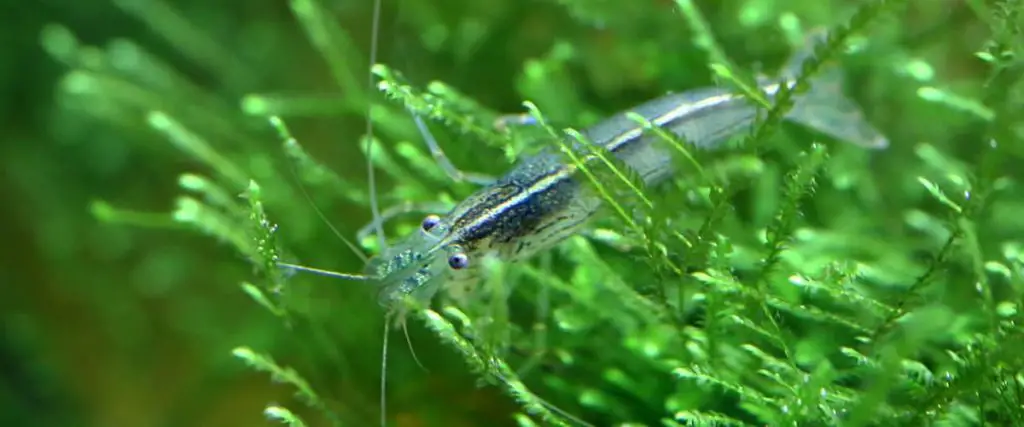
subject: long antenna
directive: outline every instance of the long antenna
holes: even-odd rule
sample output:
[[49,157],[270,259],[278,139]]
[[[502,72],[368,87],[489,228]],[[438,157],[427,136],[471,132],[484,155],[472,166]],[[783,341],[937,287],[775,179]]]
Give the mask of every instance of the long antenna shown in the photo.
[[[373,223],[381,250],[386,249],[386,241],[380,217],[378,202],[376,195],[376,183],[372,152],[374,139],[372,114],[373,106],[372,96],[368,96],[367,117],[366,125],[367,145],[367,174],[370,197],[370,205],[373,218]],[[378,35],[382,0],[374,0],[370,55],[368,77],[368,86],[372,94],[374,81],[372,69],[377,61]]]
[[312,273],[320,275],[348,280],[353,280],[364,281],[372,279],[374,277],[363,275],[343,273],[295,264],[282,262],[278,262],[277,265],[279,267]]
[[[294,163],[289,163],[288,171],[295,180],[301,193],[322,221],[327,225],[334,235],[338,238],[358,257],[365,263],[369,259],[351,241],[343,236],[317,205],[305,187],[295,168]],[[278,116],[271,116],[269,119],[270,124],[276,129],[285,146],[299,147],[298,141],[291,133],[284,121]]]
[[[378,240],[378,246],[382,252],[387,246],[380,211],[377,198],[375,174],[373,162],[373,120],[372,116],[373,106],[372,96],[368,96],[366,128],[367,144],[366,150],[368,187],[373,226]],[[380,390],[380,427],[386,427],[387,421],[386,401],[387,365],[390,325],[390,317],[385,315],[385,324],[383,329],[381,363]],[[381,9],[383,0],[375,0],[372,22],[371,45],[370,49],[368,77],[367,82],[369,91],[368,95],[372,94],[374,81],[373,69],[377,61],[377,55]]]
[[383,334],[383,343],[381,359],[380,400],[380,423],[381,427],[386,427],[386,379],[388,352],[388,347],[390,327],[390,317],[386,315]]

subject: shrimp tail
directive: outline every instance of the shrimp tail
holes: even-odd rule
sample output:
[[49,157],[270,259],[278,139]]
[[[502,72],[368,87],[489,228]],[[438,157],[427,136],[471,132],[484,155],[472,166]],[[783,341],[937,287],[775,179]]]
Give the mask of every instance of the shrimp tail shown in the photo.
[[[843,91],[842,84],[844,76],[840,68],[832,64],[823,64],[823,68],[809,80],[810,90],[796,97],[794,106],[788,114],[786,119],[803,125],[836,139],[869,148],[878,149],[886,148],[889,143],[887,138],[867,121],[863,112]],[[813,56],[817,46],[826,41],[826,33],[821,30],[815,30],[807,37],[808,42],[791,57],[784,68],[780,77],[789,82],[793,82],[801,72],[805,60]]]

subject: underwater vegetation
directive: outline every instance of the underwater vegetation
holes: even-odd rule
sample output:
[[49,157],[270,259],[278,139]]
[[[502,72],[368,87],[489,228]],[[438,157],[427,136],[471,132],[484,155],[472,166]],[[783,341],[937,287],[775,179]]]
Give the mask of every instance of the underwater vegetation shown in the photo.
[[[443,426],[512,425],[680,426],[1024,426],[1024,220],[1024,167],[1024,2],[1017,0],[744,0],[604,1],[560,0],[334,1],[42,0],[2,6],[3,153],[4,269],[0,269],[3,330],[2,426],[374,426]],[[354,274],[367,274],[366,260],[419,233],[428,214],[443,215],[483,187],[473,179],[457,180],[427,147],[433,137],[456,169],[481,176],[500,176],[543,150],[560,153],[604,206],[579,232],[518,263],[495,257],[469,257],[478,280],[469,287],[439,286],[436,296],[406,299],[399,319],[378,304],[381,280],[343,279],[296,270],[290,264]],[[645,136],[670,148],[673,174],[657,186],[599,148],[587,164],[567,149],[590,125],[652,99],[709,86],[730,92],[758,111],[751,124],[713,150],[631,115]],[[799,101],[826,87],[888,140],[885,147],[866,148],[806,123],[841,118]],[[792,86],[763,91],[797,53]],[[806,52],[808,35],[821,31],[828,36]],[[533,124],[502,121],[509,114],[527,114]],[[387,217],[375,234],[373,209]],[[387,364],[382,395],[382,359],[387,342]]]

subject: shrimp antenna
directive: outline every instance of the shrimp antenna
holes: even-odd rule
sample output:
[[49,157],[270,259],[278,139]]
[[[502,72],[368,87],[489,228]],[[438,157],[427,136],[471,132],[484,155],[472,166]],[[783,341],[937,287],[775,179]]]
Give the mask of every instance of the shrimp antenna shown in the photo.
[[301,265],[282,262],[277,263],[277,265],[283,268],[287,268],[298,271],[302,271],[316,274],[324,276],[338,278],[347,280],[368,281],[375,278],[371,276],[355,274],[344,273],[310,267]]
[[[376,181],[373,163],[373,154],[374,134],[372,113],[373,109],[372,96],[367,96],[366,140],[367,166],[367,174],[370,206],[373,219],[373,224],[381,250],[386,249],[386,240],[382,224],[380,220],[380,213],[376,191]],[[368,78],[368,87],[372,90],[374,81],[372,68],[377,63],[377,56],[379,24],[382,4],[383,0],[375,0],[372,23],[372,28]]]
[[386,394],[387,364],[390,326],[390,319],[386,317],[384,326],[382,344],[381,367],[380,390],[380,423],[381,427],[386,427],[387,416],[386,405]]
[[[370,91],[367,95],[366,144],[366,159],[369,199],[372,217],[372,225],[378,240],[378,246],[381,251],[387,248],[387,244],[377,198],[375,171],[373,161],[373,146],[374,142],[372,113],[374,104],[372,94],[374,80],[373,73],[373,67],[377,61],[377,55],[381,9],[383,0],[374,0],[369,61],[369,67],[367,75],[367,84]],[[386,315],[382,341],[380,392],[380,427],[386,427],[387,421],[386,398],[387,368],[390,327],[390,320]]]
[[[355,254],[365,263],[369,260],[351,241],[343,236],[340,232],[329,220],[323,212],[317,205],[303,184],[301,179],[296,171],[293,163],[289,163],[288,170],[297,183],[301,193],[312,207],[320,219],[327,225],[334,235],[338,238]],[[289,145],[299,146],[297,139],[291,133],[284,121],[279,116],[271,116],[269,120],[271,124],[277,131],[284,144]]]

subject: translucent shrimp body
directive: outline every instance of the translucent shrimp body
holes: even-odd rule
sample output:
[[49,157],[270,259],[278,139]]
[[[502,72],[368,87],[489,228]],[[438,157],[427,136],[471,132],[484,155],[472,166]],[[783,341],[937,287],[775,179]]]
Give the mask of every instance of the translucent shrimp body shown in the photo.
[[[504,176],[470,196],[445,215],[428,217],[418,232],[371,260],[366,273],[381,280],[379,303],[392,309],[405,295],[428,302],[441,286],[475,280],[474,261],[493,254],[507,261],[521,260],[550,247],[578,231],[601,207],[601,199],[585,187],[585,180],[575,164],[566,163],[561,155],[552,149],[525,159]],[[731,137],[748,130],[758,110],[749,100],[719,88],[703,88],[658,98],[615,115],[584,130],[583,135],[592,143],[602,147],[631,168],[649,185],[656,185],[673,175],[670,147],[657,136],[643,132],[643,127],[629,117],[627,113],[635,113],[699,148],[712,149]],[[886,138],[866,122],[858,108],[841,94],[838,73],[826,73],[813,83],[810,92],[799,97],[786,119],[843,141],[867,147],[880,148],[887,146]],[[771,100],[784,85],[792,85],[794,72],[814,48],[809,44],[790,63],[777,81],[763,83],[760,88]],[[573,141],[569,145],[578,152],[587,153],[582,144]]]

